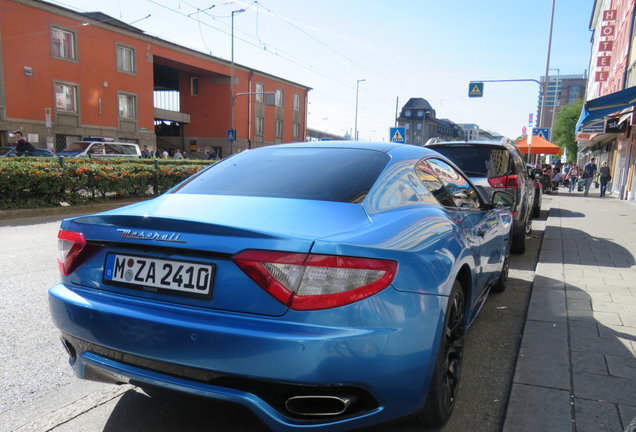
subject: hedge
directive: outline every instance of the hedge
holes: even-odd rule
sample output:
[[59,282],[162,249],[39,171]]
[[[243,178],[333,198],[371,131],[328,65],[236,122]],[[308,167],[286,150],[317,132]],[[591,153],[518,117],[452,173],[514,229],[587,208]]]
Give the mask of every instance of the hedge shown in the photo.
[[63,203],[78,204],[106,200],[112,198],[137,197],[155,195],[162,193],[208,165],[209,161],[195,160],[130,159],[45,158],[20,157],[16,158],[0,158],[0,208],[32,208],[46,206],[59,206]]

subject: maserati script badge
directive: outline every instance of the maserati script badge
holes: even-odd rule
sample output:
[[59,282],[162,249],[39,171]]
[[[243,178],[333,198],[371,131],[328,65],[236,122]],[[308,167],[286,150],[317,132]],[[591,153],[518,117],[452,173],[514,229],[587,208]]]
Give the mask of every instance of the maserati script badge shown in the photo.
[[155,231],[134,231],[130,229],[117,229],[117,231],[121,233],[121,238],[141,240],[158,241],[170,242],[187,243],[181,239],[182,234],[174,232],[166,233],[162,233]]

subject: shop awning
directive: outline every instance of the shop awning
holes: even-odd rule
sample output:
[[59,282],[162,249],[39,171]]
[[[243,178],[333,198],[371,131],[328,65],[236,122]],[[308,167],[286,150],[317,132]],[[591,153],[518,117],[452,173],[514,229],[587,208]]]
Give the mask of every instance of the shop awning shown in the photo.
[[527,136],[515,142],[515,144],[523,154],[527,154],[531,151],[532,154],[562,154],[562,149],[558,146],[540,137],[541,136],[534,135],[532,138],[532,142],[530,147],[527,142]]
[[582,126],[596,120],[600,120],[609,115],[633,106],[636,104],[636,87],[631,87],[624,90],[594,99],[587,101],[583,107],[578,121],[576,125],[575,132],[580,131]]

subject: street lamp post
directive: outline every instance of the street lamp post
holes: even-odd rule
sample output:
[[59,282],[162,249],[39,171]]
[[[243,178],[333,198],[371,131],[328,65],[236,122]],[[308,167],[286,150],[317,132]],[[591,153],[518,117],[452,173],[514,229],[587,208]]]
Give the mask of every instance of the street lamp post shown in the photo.
[[[231,11],[231,76],[230,85],[231,107],[231,114],[230,112],[231,119],[231,123],[230,128],[233,132],[234,128],[234,65],[234,14],[245,12],[245,8]],[[230,154],[233,154],[233,140],[230,140]],[[232,138],[236,139],[237,137],[235,136]]]
[[353,130],[354,138],[353,136],[354,141],[358,141],[358,131],[357,127],[358,113],[358,101],[359,87],[359,83],[362,82],[366,81],[366,79],[361,79],[356,81],[356,98],[355,109],[355,113],[354,132]]
[[557,71],[557,78],[554,93],[554,99],[552,105],[552,117],[550,125],[551,129],[550,137],[552,141],[553,139],[554,125],[557,106],[560,106],[560,68],[551,68],[549,69]]
[[540,116],[539,123],[538,127],[542,127],[543,124],[545,124],[544,116],[544,112],[547,89],[551,50],[552,38],[554,19],[555,4],[556,0],[552,0],[552,4],[551,17],[549,35],[547,55],[546,62],[545,73],[545,77],[543,85],[543,92],[541,100]]

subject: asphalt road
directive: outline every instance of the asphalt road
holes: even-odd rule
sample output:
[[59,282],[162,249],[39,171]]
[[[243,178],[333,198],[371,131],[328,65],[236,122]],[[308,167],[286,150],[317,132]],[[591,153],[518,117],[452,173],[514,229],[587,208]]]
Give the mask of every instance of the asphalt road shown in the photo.
[[[249,411],[237,406],[212,402],[194,397],[167,393],[150,396],[131,386],[120,387],[77,380],[72,373],[56,331],[49,317],[46,289],[59,279],[56,264],[56,236],[61,216],[0,222],[0,291],[2,298],[0,305],[0,359],[3,389],[0,395],[0,432],[11,431],[137,431],[141,432],[184,431],[246,432],[267,430]],[[467,336],[464,367],[458,402],[450,421],[441,431],[455,431],[492,432],[501,430],[527,308],[536,263],[547,212],[543,210],[541,218],[535,221],[526,254],[512,256],[508,288],[504,293],[491,295]],[[427,430],[407,418],[401,421],[366,429],[365,432],[410,432]],[[550,198],[545,197],[544,209],[549,206]]]

